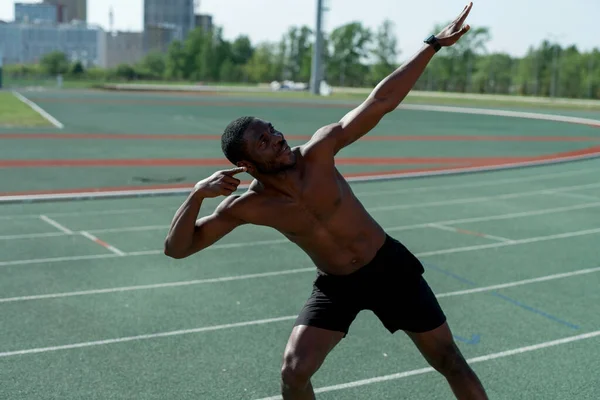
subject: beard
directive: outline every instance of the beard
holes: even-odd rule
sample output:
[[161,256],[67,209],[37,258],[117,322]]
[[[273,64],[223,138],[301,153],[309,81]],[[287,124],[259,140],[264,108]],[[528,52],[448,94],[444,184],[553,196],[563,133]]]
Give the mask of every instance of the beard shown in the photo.
[[295,161],[289,163],[273,162],[268,163],[254,164],[258,172],[264,175],[273,175],[281,173],[286,171],[295,167],[297,161],[293,160]]

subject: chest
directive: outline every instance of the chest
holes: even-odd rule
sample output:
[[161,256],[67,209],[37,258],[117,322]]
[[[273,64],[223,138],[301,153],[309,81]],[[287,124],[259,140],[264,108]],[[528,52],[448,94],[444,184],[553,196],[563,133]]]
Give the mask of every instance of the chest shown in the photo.
[[346,200],[351,194],[348,185],[338,172],[333,168],[329,171],[308,170],[302,181],[300,195],[294,199],[286,199],[273,206],[271,210],[276,212],[276,216],[270,221],[273,227],[289,235],[303,235],[310,232],[314,234],[332,224],[337,220],[342,213]]

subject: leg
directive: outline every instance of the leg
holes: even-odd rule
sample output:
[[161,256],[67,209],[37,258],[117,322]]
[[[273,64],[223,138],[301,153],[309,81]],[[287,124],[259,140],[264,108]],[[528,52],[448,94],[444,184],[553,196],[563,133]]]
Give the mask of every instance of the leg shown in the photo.
[[319,369],[328,353],[335,347],[344,336],[345,332],[338,332],[310,326],[300,325],[296,325],[293,330],[286,347],[283,361],[282,372],[282,395],[285,400],[291,399],[296,400],[315,399],[314,392],[310,380],[313,374]]
[[417,347],[429,364],[444,376],[448,382],[457,399],[487,399],[487,396],[481,383],[462,355],[455,343],[447,323],[444,323],[439,327],[430,331],[421,333],[406,332],[416,345]]

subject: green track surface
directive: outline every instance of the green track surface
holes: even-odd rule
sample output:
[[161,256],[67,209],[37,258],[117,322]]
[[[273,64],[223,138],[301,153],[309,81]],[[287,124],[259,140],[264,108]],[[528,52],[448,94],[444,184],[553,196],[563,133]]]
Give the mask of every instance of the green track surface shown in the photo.
[[[267,227],[241,226],[213,247],[185,260],[172,260],[161,253],[171,219],[185,197],[181,195],[103,200],[2,204],[0,208],[0,399],[258,399],[278,395],[281,358],[295,316],[309,295],[316,272],[308,256]],[[600,251],[597,245],[600,234],[600,184],[597,179],[600,160],[593,160],[501,171],[378,182],[355,182],[352,189],[378,223],[420,257],[425,267],[425,276],[441,303],[462,353],[469,359],[489,355],[493,358],[472,364],[493,399],[597,399],[600,393],[596,369],[600,335],[544,348],[549,341],[600,331]],[[192,101],[184,96],[46,92],[38,92],[34,100],[64,124],[66,129],[3,129],[0,134],[26,133],[141,134],[218,134],[228,119],[245,111],[261,111],[255,106],[231,106],[142,105],[141,101],[162,103]],[[427,364],[405,334],[390,335],[372,313],[363,311],[312,381],[317,389],[426,368]],[[373,165],[379,157],[522,157],[559,153],[597,145],[593,141],[359,141],[340,154],[340,158],[373,158],[372,164],[339,166],[342,173],[353,174],[440,167],[440,163]],[[218,140],[41,139],[0,139],[0,160],[120,159],[221,158]],[[142,167],[2,167],[1,192],[40,191],[193,183],[217,169],[212,166]],[[390,114],[373,134],[380,136],[421,135],[600,137],[598,128],[545,121],[402,110]],[[318,399],[448,399],[453,397],[444,379],[434,371],[417,375],[323,392]],[[292,134],[304,135],[338,117],[344,109],[305,106],[298,110],[279,104],[279,108],[264,109]],[[221,199],[205,200],[200,216],[211,213]],[[541,344],[531,351],[494,358],[503,352]],[[125,255],[119,255],[80,233],[88,233]],[[479,293],[451,293],[484,287]],[[14,354],[35,348],[37,353]],[[200,328],[208,331],[176,332]],[[141,336],[166,333],[165,337]],[[282,317],[280,321],[259,321]]]

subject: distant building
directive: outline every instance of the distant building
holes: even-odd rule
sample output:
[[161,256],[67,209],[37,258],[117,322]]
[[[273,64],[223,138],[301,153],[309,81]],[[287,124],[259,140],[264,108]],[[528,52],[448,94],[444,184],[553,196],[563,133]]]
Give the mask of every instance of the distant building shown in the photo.
[[145,53],[156,51],[163,53],[167,52],[170,44],[175,40],[182,40],[181,28],[171,24],[160,24],[162,25],[148,26],[145,27],[144,36],[144,44],[143,49]]
[[106,61],[104,67],[109,68],[113,68],[123,63],[130,64],[134,64],[141,60],[144,56],[143,45],[143,32],[121,32],[106,33]]
[[85,22],[87,22],[87,0],[44,0],[44,4],[59,5],[63,8],[63,19],[58,21],[67,23],[75,20]]
[[10,23],[8,24],[0,24],[0,46],[4,51],[4,63],[9,64],[21,64],[38,63],[45,54],[56,51],[60,51],[66,54],[67,58],[72,62],[79,61],[86,67],[95,66],[104,66],[106,62],[106,36],[102,28],[83,24],[64,24],[54,25],[38,24]]
[[144,49],[146,52],[154,48],[159,44],[163,47],[164,43],[163,39],[168,35],[170,41],[175,40],[179,40],[183,41],[187,36],[195,27],[195,23],[194,0],[144,0],[144,31],[145,35],[144,44]]
[[212,15],[204,14],[196,14],[195,17],[195,23],[196,27],[201,27],[204,32],[209,32],[213,30],[213,22]]
[[15,22],[22,23],[37,23],[56,24],[63,21],[63,6],[61,5],[38,3],[15,3],[14,6]]

